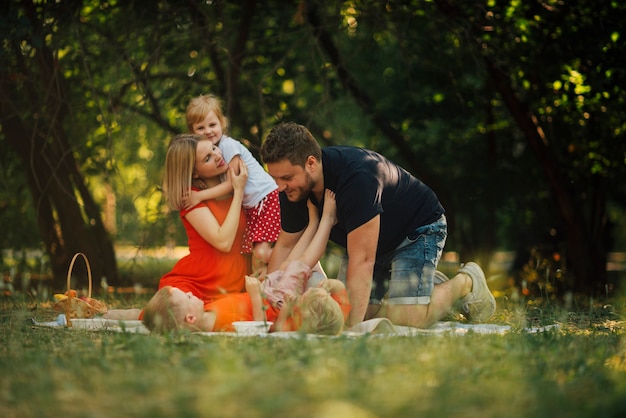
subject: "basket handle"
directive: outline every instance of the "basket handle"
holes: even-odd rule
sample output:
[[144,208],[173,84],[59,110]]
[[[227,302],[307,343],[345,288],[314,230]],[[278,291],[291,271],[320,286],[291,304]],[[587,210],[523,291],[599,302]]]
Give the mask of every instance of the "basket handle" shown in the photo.
[[87,268],[88,276],[88,298],[91,298],[92,290],[92,278],[90,265],[86,255],[83,253],[76,253],[73,257],[70,264],[67,275],[67,279],[68,297],[71,289],[70,287],[71,275],[75,261],[81,255],[84,260]]

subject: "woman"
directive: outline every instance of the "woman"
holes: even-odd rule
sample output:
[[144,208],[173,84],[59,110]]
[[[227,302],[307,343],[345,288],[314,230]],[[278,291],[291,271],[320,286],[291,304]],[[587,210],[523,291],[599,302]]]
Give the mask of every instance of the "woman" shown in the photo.
[[[242,206],[244,190],[248,175],[247,168],[242,161],[239,165],[239,173],[228,166],[217,146],[200,135],[182,134],[173,138],[167,150],[163,188],[170,209],[179,211],[187,234],[190,253],[177,262],[171,271],[161,278],[158,287],[173,286],[183,291],[191,293],[208,304],[230,293],[239,293],[245,289],[245,276],[249,268],[247,259],[239,252],[246,222]],[[233,186],[232,197],[202,202],[186,210],[184,201],[192,186],[197,189],[215,186],[220,183],[223,175],[229,175]],[[105,316],[112,319],[137,319],[141,313],[139,309],[129,310],[110,310]]]

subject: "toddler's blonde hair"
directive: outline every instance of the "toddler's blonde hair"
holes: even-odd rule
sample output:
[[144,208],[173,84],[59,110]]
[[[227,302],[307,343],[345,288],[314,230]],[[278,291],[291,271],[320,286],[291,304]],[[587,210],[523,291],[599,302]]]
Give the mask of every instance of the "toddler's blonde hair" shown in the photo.
[[312,333],[326,335],[337,335],[342,332],[344,324],[344,318],[343,313],[338,303],[331,296],[328,290],[322,287],[308,289],[300,298],[298,305],[301,318],[301,324],[299,330],[305,333]]
[[168,332],[180,330],[184,328],[183,314],[179,306],[173,303],[171,296],[172,286],[165,286],[156,292],[145,307],[143,313],[142,323],[152,332],[163,334]]
[[221,101],[215,96],[211,94],[201,95],[190,100],[190,101],[186,109],[186,121],[189,132],[193,132],[193,125],[204,120],[209,113],[213,111],[220,122],[223,134],[227,134],[229,126],[228,118],[223,114]]

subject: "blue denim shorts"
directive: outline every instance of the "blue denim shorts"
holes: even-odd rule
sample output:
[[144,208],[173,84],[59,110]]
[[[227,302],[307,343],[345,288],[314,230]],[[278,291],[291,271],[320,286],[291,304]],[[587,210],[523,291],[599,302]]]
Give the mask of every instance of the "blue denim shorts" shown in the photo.
[[[447,236],[447,222],[444,214],[438,220],[430,224],[419,227],[408,235],[402,243],[392,251],[377,258],[374,269],[374,274],[369,304],[381,304],[384,298],[388,304],[429,304],[432,291],[435,271],[442,254]],[[345,255],[338,274],[339,279],[346,283],[347,258]]]

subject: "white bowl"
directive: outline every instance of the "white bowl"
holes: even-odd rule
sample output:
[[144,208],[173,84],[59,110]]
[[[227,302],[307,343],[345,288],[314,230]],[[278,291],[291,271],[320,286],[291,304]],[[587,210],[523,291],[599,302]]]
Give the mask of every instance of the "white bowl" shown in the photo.
[[233,322],[233,325],[237,333],[243,335],[254,335],[267,334],[273,322],[263,321],[239,321],[237,322]]

